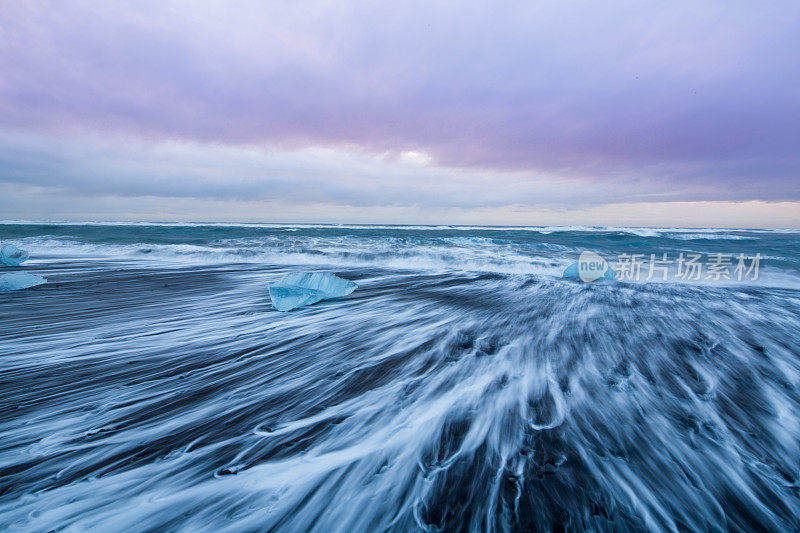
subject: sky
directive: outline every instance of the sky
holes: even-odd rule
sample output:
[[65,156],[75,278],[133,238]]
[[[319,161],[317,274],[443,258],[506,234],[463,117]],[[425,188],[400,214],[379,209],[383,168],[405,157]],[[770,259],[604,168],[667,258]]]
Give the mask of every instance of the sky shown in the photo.
[[800,227],[800,2],[792,1],[485,1],[324,2],[202,1],[78,1],[4,0],[0,2],[0,220],[109,220],[464,224]]

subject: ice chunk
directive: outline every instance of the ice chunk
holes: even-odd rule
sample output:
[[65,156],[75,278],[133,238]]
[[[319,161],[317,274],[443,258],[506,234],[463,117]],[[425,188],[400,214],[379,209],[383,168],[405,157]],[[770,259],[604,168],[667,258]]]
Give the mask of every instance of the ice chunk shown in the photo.
[[20,249],[13,245],[5,245],[0,250],[0,264],[8,266],[17,266],[27,260],[29,256],[28,252]]
[[[567,267],[563,272],[562,278],[571,279],[581,280],[579,268],[579,263],[575,262]],[[594,279],[616,280],[616,272],[609,266],[599,278]]]
[[351,294],[358,286],[355,282],[341,278],[330,272],[293,272],[284,276],[277,285],[282,286],[293,286],[306,288],[325,293],[325,298],[335,298],[345,296]]
[[336,298],[348,295],[358,287],[355,282],[340,278],[331,272],[294,272],[286,275],[276,284],[270,286],[269,291],[274,307],[280,311],[288,311],[295,308],[316,303],[324,299]]
[[269,291],[274,307],[280,311],[288,311],[298,307],[314,304],[326,298],[325,294],[319,291],[296,286],[287,286],[273,285],[269,287]]
[[41,276],[22,272],[16,272],[14,273],[8,273],[0,275],[0,291],[11,291],[24,289],[40,285],[46,283],[47,280]]
[[576,262],[568,266],[564,271],[561,278],[575,279],[579,279],[578,263]]

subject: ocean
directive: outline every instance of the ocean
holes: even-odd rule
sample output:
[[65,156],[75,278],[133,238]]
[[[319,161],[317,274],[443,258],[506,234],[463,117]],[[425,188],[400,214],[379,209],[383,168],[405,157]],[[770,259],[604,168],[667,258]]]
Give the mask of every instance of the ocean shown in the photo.
[[[1,270],[42,275],[48,283],[20,291],[0,292],[0,530],[199,531],[663,531],[797,531],[800,519],[800,231],[654,228],[314,225],[286,224],[0,223],[0,242],[30,251],[28,262]],[[267,286],[296,271],[329,271],[360,285],[351,295],[283,313],[273,309]],[[601,257],[616,278],[588,281],[563,275],[587,251]]]

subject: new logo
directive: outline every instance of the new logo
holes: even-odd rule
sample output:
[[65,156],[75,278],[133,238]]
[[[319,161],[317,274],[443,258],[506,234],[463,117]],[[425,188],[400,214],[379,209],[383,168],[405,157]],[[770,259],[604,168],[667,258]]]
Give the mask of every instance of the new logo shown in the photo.
[[567,267],[562,276],[564,278],[579,279],[584,282],[588,283],[600,279],[607,279],[611,280],[615,279],[616,274],[604,258],[595,252],[589,251],[583,251],[579,257],[578,261]]

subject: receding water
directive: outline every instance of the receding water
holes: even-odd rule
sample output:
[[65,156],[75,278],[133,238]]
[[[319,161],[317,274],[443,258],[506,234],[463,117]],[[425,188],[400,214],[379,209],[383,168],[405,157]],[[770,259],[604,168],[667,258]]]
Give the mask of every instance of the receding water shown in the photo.
[[[369,226],[0,224],[0,239],[31,251],[31,259],[17,270],[47,277],[45,285],[0,296],[0,529],[43,531],[54,529],[225,531],[542,530],[798,530],[800,524],[800,232],[780,231],[583,228],[483,228]],[[619,253],[762,254],[758,280],[581,283],[559,277],[584,249],[611,259]],[[330,270],[360,285],[351,296],[284,313],[272,310],[266,286],[295,270]]]

